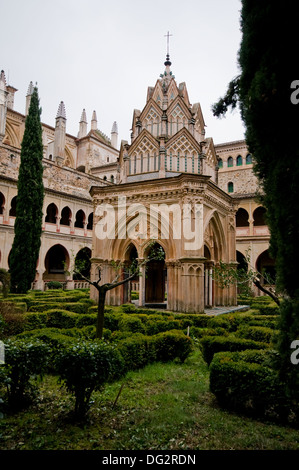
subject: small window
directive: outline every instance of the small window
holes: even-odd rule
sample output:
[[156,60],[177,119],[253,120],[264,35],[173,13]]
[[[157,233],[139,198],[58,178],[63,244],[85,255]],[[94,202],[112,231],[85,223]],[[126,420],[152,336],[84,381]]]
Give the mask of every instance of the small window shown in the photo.
[[242,156],[240,155],[239,154],[236,161],[237,165],[238,166],[242,166],[243,162]]
[[223,168],[223,160],[221,159],[219,159],[218,164],[218,168]]
[[228,193],[233,193],[234,191],[234,186],[233,182],[229,182],[228,185]]
[[233,158],[231,157],[229,157],[227,161],[227,167],[233,167]]
[[246,164],[251,164],[252,162],[252,158],[251,154],[248,154],[246,157]]

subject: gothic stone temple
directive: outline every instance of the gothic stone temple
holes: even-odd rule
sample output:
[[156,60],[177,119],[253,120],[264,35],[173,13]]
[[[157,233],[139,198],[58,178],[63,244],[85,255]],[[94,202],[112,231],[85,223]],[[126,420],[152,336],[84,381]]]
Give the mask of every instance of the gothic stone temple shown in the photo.
[[[153,260],[141,268],[139,279],[139,306],[167,302],[167,309],[180,312],[199,313],[206,307],[214,305],[236,305],[236,288],[221,289],[213,279],[213,268],[220,260],[236,266],[236,245],[235,220],[236,204],[231,196],[218,186],[218,164],[213,139],[205,137],[205,123],[199,102],[191,105],[185,83],[177,84],[170,68],[171,64],[167,53],[164,72],[153,87],[148,87],[146,103],[142,111],[134,109],[132,125],[131,142],[121,141],[118,165],[118,184],[111,186],[91,186],[90,193],[93,199],[94,213],[92,275],[95,280],[101,265],[102,282],[111,282],[115,277],[114,262],[122,262],[125,267],[136,257],[140,262],[149,256],[154,242],[164,252],[164,260]],[[107,292],[107,305],[119,305],[130,301],[130,286],[126,283]],[[90,295],[97,297],[95,288]]]

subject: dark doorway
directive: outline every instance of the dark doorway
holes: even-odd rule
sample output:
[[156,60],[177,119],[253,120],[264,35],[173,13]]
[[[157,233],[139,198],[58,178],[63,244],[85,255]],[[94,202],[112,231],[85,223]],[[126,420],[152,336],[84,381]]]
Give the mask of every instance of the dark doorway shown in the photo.
[[148,254],[150,260],[147,264],[145,286],[145,303],[163,303],[165,300],[166,269],[165,264],[165,253],[162,247],[156,242],[151,248]]

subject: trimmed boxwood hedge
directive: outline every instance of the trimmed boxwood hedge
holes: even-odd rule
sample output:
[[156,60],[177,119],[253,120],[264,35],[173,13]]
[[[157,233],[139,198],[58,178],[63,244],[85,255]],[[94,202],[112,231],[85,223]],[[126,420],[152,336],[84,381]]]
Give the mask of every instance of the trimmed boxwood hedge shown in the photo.
[[237,353],[225,352],[220,352],[214,355],[213,359],[210,366],[210,390],[215,395],[220,406],[237,412],[241,412],[254,417],[266,418],[278,422],[298,425],[299,421],[299,409],[298,404],[290,403],[284,392],[284,386],[280,383],[277,373],[270,367],[272,351],[258,351],[246,351]]
[[200,341],[200,346],[202,351],[203,357],[207,364],[210,365],[211,362],[215,353],[222,351],[240,351],[248,349],[264,349],[269,348],[269,344],[265,343],[247,339],[239,338],[232,334],[227,336],[204,336]]
[[264,327],[260,326],[242,325],[241,325],[235,333],[238,337],[253,340],[259,342],[271,343],[273,339],[276,331],[271,328]]

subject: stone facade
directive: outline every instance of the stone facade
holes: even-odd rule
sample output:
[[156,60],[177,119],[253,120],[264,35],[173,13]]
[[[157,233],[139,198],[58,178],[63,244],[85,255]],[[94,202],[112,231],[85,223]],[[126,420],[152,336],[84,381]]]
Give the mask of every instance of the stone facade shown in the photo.
[[[54,128],[42,122],[44,152],[43,165],[44,170],[43,179],[45,190],[43,223],[40,254],[37,267],[36,279],[32,288],[44,289],[48,281],[55,280],[62,282],[68,288],[83,284],[64,272],[61,266],[64,261],[71,272],[76,256],[84,249],[91,253],[92,249],[93,205],[89,190],[92,185],[109,185],[117,179],[117,161],[119,153],[117,146],[117,125],[113,125],[110,139],[97,129],[96,113],[93,113],[90,131],[87,127],[87,122],[82,126],[82,116],[79,125],[78,137],[66,133],[66,113],[63,101],[59,104]],[[13,99],[16,89],[7,85],[3,70],[0,77],[0,266],[9,270],[9,255],[13,243],[18,174],[20,162],[21,144],[25,127],[25,122],[34,86],[30,83],[26,98],[25,115],[13,110]],[[109,170],[103,164],[110,161]],[[85,110],[82,114],[86,121]]]
[[[270,256],[268,251],[270,236],[269,230],[266,224],[264,211],[257,197],[259,190],[258,180],[253,171],[253,158],[248,151],[245,141],[237,141],[215,145],[218,159],[218,183],[221,188],[232,196],[237,206],[236,219],[236,241],[237,259],[240,264],[244,258],[249,257],[251,268],[260,272],[267,271],[274,275],[274,268],[275,262]],[[255,295],[259,295],[261,293],[253,286],[252,288]]]
[[[149,262],[145,276],[144,267],[139,278],[139,306],[164,302],[163,292],[153,289],[153,285],[162,284],[166,278],[167,308],[176,311],[195,313],[213,305],[236,305],[236,288],[221,290],[213,280],[213,267],[221,260],[236,266],[235,229],[235,204],[232,197],[217,186],[217,157],[212,138],[205,138],[205,125],[199,102],[191,106],[185,83],[177,85],[170,68],[171,63],[167,57],[164,72],[157,81],[155,86],[148,89],[146,104],[142,111],[134,110],[131,143],[122,140],[119,159],[119,184],[113,187],[93,187],[91,191],[95,207],[93,250],[93,274],[95,278],[100,265],[104,283],[112,281],[114,274],[114,264],[116,260],[126,266],[132,258],[132,252],[140,261],[147,257],[153,240],[165,252],[164,266]],[[107,304],[120,305],[130,298],[125,284],[108,292]],[[187,242],[192,239],[185,232],[190,222],[193,243],[199,237],[194,244]],[[124,200],[126,204],[125,209],[119,202]],[[158,208],[163,208],[164,212],[158,214]],[[102,231],[106,225],[106,237]],[[114,224],[107,228],[111,220]],[[91,295],[96,296],[95,289]]]

